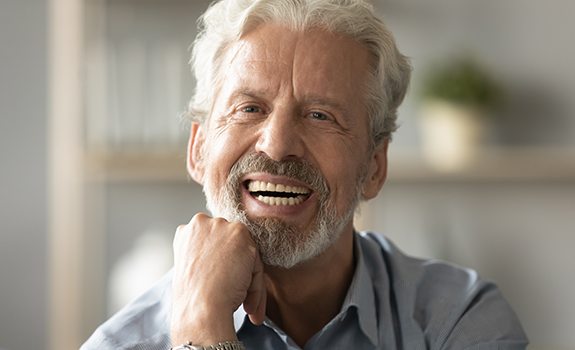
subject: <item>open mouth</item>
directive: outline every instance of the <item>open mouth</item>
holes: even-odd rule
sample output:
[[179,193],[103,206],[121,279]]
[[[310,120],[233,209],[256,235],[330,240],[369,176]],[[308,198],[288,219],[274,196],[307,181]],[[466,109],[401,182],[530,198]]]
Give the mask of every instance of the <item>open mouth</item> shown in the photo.
[[275,206],[294,206],[303,203],[311,194],[311,189],[304,187],[270,183],[271,182],[259,181],[247,181],[247,189],[252,196],[259,201],[265,204]]

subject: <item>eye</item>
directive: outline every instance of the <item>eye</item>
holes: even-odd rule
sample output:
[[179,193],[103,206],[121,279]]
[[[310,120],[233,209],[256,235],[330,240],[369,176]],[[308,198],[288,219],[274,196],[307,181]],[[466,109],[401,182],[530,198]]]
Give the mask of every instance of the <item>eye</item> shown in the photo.
[[330,118],[329,116],[323,113],[319,112],[312,112],[308,115],[313,119],[322,121],[327,120],[331,119]]
[[255,106],[248,106],[240,108],[242,109],[239,110],[244,113],[261,113],[262,111],[263,110],[259,107]]

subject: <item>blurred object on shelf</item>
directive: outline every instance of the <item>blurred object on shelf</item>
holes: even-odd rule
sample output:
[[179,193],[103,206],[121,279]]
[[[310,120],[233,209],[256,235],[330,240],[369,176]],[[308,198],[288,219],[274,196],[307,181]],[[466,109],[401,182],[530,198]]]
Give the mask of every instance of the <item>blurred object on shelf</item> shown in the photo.
[[458,170],[466,166],[472,159],[484,142],[489,124],[489,118],[500,105],[502,98],[502,91],[498,84],[490,77],[485,68],[481,66],[470,55],[446,62],[444,65],[431,67],[424,79],[422,88],[421,121],[421,132],[423,153],[428,163],[439,171],[449,172]]
[[86,147],[90,150],[113,152],[156,151],[166,152],[183,148],[187,137],[186,126],[182,119],[193,87],[193,78],[189,70],[189,46],[194,35],[195,27],[189,16],[194,4],[171,0],[163,3],[160,8],[154,2],[128,1],[111,1],[99,10],[101,20],[91,19],[87,30],[85,75],[86,79],[86,118],[85,125]]

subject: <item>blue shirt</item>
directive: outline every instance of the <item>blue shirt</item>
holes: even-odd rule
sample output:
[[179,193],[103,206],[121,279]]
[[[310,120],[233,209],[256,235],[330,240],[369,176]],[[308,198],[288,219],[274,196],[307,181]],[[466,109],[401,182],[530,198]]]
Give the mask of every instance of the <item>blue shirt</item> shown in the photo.
[[[525,349],[528,342],[516,316],[494,284],[480,279],[475,271],[458,267],[438,260],[422,260],[406,256],[384,237],[371,233],[357,233],[355,237],[355,248],[356,266],[353,279],[339,314],[309,340],[303,350],[325,349],[395,349],[512,350]],[[128,305],[97,329],[80,350],[128,349],[139,350],[166,350],[170,348],[169,330],[170,320],[171,273],[169,273],[147,292]],[[234,313],[234,324],[238,337],[248,349],[259,349],[290,350],[301,349],[294,341],[270,320],[266,319],[262,326],[253,326],[241,307]]]

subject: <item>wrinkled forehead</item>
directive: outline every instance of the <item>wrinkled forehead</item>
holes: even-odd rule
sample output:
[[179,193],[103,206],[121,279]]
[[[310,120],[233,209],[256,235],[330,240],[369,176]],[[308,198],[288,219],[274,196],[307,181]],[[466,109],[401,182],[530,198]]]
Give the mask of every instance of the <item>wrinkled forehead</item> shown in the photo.
[[356,100],[362,95],[370,66],[370,56],[367,49],[361,44],[347,36],[331,33],[321,29],[310,29],[303,32],[292,31],[280,25],[265,24],[252,30],[230,45],[226,52],[222,67],[222,88],[227,89],[243,85],[248,85],[260,90],[273,90],[279,88],[278,84],[290,84],[295,93],[308,94],[323,94],[330,98],[348,100]]

